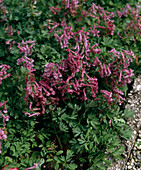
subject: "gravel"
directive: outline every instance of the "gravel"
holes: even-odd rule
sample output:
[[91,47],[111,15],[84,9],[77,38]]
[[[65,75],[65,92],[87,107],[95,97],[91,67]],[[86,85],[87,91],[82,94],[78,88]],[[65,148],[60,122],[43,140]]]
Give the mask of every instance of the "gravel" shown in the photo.
[[120,161],[113,163],[113,166],[107,169],[110,170],[141,170],[141,75],[137,77],[135,80],[133,86],[133,88],[128,95],[127,99],[127,103],[125,107],[126,108],[128,108],[134,111],[134,118],[130,119],[128,119],[126,123],[130,126],[133,131],[132,138],[130,141],[123,141],[123,144],[125,147],[126,148],[123,154],[124,158],[124,159],[122,162]]

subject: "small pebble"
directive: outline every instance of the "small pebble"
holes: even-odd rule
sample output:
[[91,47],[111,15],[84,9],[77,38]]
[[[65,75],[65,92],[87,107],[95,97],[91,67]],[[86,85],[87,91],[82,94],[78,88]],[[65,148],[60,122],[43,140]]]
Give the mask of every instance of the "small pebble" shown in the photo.
[[136,152],[133,150],[132,152],[134,156],[136,156]]
[[132,168],[134,164],[135,163],[131,163]]
[[134,148],[132,149],[136,150],[138,149],[134,146]]
[[141,89],[141,85],[138,85],[136,88],[137,91],[140,91]]
[[139,134],[139,138],[141,138],[141,134]]
[[141,139],[138,138],[137,141],[137,143],[141,142]]
[[137,133],[135,130],[134,132],[135,136]]
[[141,145],[137,145],[137,149],[141,150]]
[[135,124],[137,123],[133,120],[132,123]]
[[137,124],[137,128],[140,128],[140,126],[141,125]]
[[132,166],[128,166],[128,169],[132,169]]
[[141,160],[141,155],[138,155],[137,153],[137,159],[140,160]]
[[128,163],[127,161],[127,165],[130,165],[129,161]]

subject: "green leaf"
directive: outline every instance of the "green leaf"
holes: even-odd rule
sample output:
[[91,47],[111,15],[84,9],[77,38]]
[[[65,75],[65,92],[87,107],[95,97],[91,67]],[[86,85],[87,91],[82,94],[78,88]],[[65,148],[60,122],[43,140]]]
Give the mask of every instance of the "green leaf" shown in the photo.
[[6,155],[5,160],[12,163],[13,161],[13,159],[7,156]]
[[89,107],[96,107],[97,106],[97,102],[93,100],[92,100],[89,105]]
[[61,150],[56,153],[57,156],[62,154],[63,152],[63,150]]
[[40,59],[44,59],[43,55],[39,54],[37,54],[37,57]]
[[69,170],[74,170],[79,166],[73,163],[71,163],[71,165],[70,163],[68,167],[71,169]]
[[124,117],[127,118],[132,118],[133,116],[134,111],[129,109],[130,108],[125,108],[124,111]]
[[87,160],[81,157],[80,156],[79,160],[84,163],[88,161]]
[[46,163],[47,162],[52,162],[54,160],[52,159],[47,159]]
[[56,164],[55,166],[55,170],[58,170],[59,168],[59,164]]
[[74,109],[73,105],[71,104],[73,103],[68,103],[68,107],[72,109]]
[[69,162],[73,156],[74,152],[71,150],[67,150],[66,161]]

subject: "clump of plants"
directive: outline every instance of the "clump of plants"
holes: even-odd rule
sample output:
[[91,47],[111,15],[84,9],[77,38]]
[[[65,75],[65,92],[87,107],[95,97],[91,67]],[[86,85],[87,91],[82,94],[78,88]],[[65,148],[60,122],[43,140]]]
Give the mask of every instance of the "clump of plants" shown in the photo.
[[[125,101],[128,85],[138,73],[140,61],[140,14],[139,3],[133,4],[124,4],[124,8],[120,9],[120,5],[110,11],[102,6],[103,2],[97,3],[88,2],[85,0],[62,0],[49,2],[44,0],[38,1],[34,0],[16,1],[7,0],[6,2],[0,2],[0,16],[1,22],[0,43],[1,45],[0,50],[1,54],[0,59],[0,80],[1,84],[0,95],[0,114],[3,127],[0,134],[1,152],[0,165],[22,169],[39,169],[43,168],[52,169],[107,169],[113,161],[121,160],[123,151],[122,140],[129,140],[132,134],[130,129],[126,124],[126,119],[131,118],[132,112],[127,109],[121,112],[120,107]],[[110,5],[114,7],[114,2],[110,1]]]

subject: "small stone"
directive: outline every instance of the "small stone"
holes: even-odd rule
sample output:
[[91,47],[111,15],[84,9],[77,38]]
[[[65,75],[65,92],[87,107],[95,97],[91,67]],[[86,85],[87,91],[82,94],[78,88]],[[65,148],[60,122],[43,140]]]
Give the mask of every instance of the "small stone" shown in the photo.
[[141,139],[138,138],[137,141],[137,143],[141,142]]
[[128,169],[132,169],[132,166],[128,166]]
[[131,163],[132,168],[134,164],[135,163]]
[[141,89],[141,85],[138,85],[136,88],[137,91],[140,91]]
[[141,145],[137,145],[137,149],[141,150]]
[[135,162],[134,159],[131,159],[131,163],[134,163]]
[[137,154],[140,155],[140,151],[137,151]]
[[132,103],[132,101],[130,100],[128,100],[128,103]]
[[130,165],[129,161],[128,163],[127,161],[127,165]]
[[141,139],[141,132],[139,130],[139,136]]
[[[134,110],[135,113],[139,112],[137,111],[139,110]],[[137,121],[138,123],[138,119],[136,119]]]
[[134,132],[135,136],[137,133],[135,130]]
[[137,128],[140,128],[140,124],[137,124]]
[[137,149],[134,145],[134,150],[138,150]]
[[127,166],[125,166],[125,169],[127,169]]
[[133,152],[132,152],[135,157],[136,155],[136,153],[133,149]]
[[132,146],[130,145],[128,145],[128,150],[132,149]]
[[140,160],[141,160],[141,155],[137,155],[137,159]]
[[132,123],[135,124],[137,123],[133,120]]

